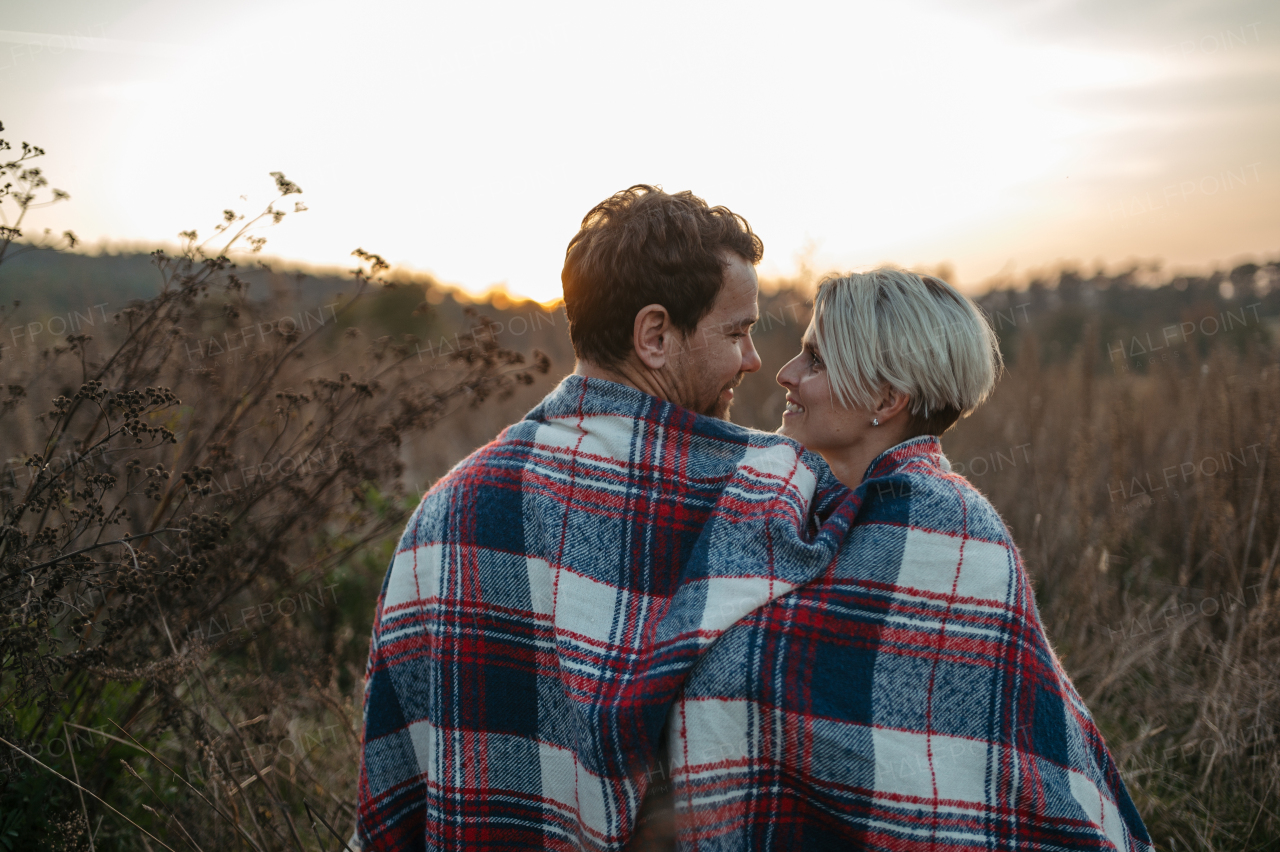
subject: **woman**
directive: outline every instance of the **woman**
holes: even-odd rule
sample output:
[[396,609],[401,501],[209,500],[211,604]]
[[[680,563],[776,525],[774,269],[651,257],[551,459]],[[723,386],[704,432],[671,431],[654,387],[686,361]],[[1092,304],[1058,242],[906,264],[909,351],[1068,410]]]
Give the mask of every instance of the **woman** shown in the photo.
[[882,269],[869,273],[828,280],[819,287],[813,319],[802,340],[802,351],[779,371],[777,381],[788,390],[780,432],[823,456],[839,480],[853,489],[862,482],[872,460],[904,441],[918,439],[941,459],[937,437],[981,404],[990,394],[1002,363],[996,339],[985,319],[970,302],[943,281],[894,269]]
[[988,398],[1002,363],[989,324],[970,302],[940,279],[890,269],[826,280],[820,287],[801,352],[777,374],[788,400],[780,432],[820,454],[853,493],[841,506],[856,513],[838,556],[821,576],[756,611],[727,631],[691,675],[670,723],[673,755],[706,738],[712,715],[724,745],[718,754],[685,760],[671,779],[682,848],[701,848],[1048,849],[1150,850],[1150,840],[1096,726],[1046,640],[1030,585],[1011,535],[989,502],[947,464],[938,436]]

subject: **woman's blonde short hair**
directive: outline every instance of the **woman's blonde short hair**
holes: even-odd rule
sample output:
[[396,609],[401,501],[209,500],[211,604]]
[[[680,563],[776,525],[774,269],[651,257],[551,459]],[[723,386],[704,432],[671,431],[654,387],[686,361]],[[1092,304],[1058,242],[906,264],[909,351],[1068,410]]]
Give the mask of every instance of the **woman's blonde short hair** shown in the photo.
[[975,305],[941,279],[891,268],[882,268],[870,272],[825,279],[816,294],[811,332],[813,344],[825,364],[836,400],[847,407],[873,408],[885,383],[909,396],[913,437],[926,434],[940,435],[960,418],[969,414],[990,395],[1002,363],[998,343],[988,320]]

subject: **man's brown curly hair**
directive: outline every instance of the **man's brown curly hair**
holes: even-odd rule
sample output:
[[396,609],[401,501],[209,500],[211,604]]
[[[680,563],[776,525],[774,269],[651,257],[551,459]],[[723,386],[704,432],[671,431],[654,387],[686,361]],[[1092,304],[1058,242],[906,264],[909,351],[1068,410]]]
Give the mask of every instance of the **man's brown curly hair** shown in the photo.
[[699,321],[710,311],[724,281],[724,251],[730,251],[753,265],[760,263],[764,247],[745,219],[722,206],[709,207],[704,200],[687,191],[670,194],[657,187],[641,183],[617,193],[594,207],[583,220],[581,229],[568,244],[562,278],[565,306],[575,353],[579,359],[604,367],[616,366],[630,355],[636,314],[646,305],[659,304],[667,309],[675,327],[687,336],[695,330]]

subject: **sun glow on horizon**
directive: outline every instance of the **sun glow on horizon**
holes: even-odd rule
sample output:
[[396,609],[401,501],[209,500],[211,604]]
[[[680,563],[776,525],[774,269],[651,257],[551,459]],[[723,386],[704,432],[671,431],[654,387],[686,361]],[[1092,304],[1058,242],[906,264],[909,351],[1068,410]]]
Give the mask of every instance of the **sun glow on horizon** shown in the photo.
[[[250,213],[269,198],[271,170],[301,184],[308,209],[269,231],[267,252],[315,265],[349,270],[356,245],[473,294],[499,291],[549,304],[559,300],[563,250],[588,208],[609,194],[639,181],[694,193],[745,215],[766,243],[762,277],[793,277],[801,268],[850,269],[890,262],[907,267],[949,262],[968,286],[1013,265],[1021,269],[1073,257],[1086,262],[1158,255],[1182,263],[1279,248],[1264,238],[1279,191],[1261,180],[1223,214],[1220,199],[1182,197],[1181,220],[1127,215],[1116,228],[1117,200],[1260,158],[1254,149],[1191,158],[1132,141],[1152,132],[1150,114],[1121,107],[1151,88],[1228,73],[1174,52],[1030,37],[1001,21],[957,14],[940,2],[914,0],[894,5],[649,4],[638,10],[569,2],[549,8],[509,4],[499,14],[466,5],[373,4],[354,18],[339,4],[281,2],[234,15],[186,29],[159,3],[146,3],[101,33],[115,44],[152,44],[156,50],[81,51],[60,64],[46,121],[19,130],[49,150],[47,170],[76,200],[56,214],[88,242],[166,240],[185,228],[213,225],[224,206]],[[185,103],[205,120],[179,121],[159,104]],[[1239,61],[1272,69],[1274,56],[1259,48]],[[1203,219],[1226,214],[1221,233],[1207,234]],[[1176,110],[1161,119],[1177,127]]]

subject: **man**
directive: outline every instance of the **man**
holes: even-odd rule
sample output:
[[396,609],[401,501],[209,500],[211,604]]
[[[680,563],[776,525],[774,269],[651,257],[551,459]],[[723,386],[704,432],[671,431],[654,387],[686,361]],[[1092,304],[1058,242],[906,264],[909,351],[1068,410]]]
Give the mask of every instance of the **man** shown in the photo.
[[356,838],[365,849],[620,849],[664,841],[662,786],[672,765],[663,748],[667,719],[688,674],[719,635],[742,617],[808,581],[832,560],[852,517],[842,489],[819,459],[787,439],[728,424],[734,386],[761,365],[750,336],[758,315],[756,273],[763,246],[742,217],[693,196],[639,184],[593,207],[568,247],[561,281],[578,368],[531,413],[458,465],[427,493],[409,523],[381,589],[368,666]]

